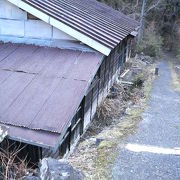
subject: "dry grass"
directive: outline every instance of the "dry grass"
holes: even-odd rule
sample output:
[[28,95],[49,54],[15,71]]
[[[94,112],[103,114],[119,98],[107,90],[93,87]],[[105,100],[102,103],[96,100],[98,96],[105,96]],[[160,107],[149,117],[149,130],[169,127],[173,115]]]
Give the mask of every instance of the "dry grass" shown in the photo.
[[173,87],[176,91],[180,92],[180,74],[179,76],[175,69],[174,64],[171,62],[169,62],[170,67],[171,71],[172,83]]
[[[101,106],[98,110],[96,115],[87,132],[81,140],[73,154],[68,159],[71,164],[78,169],[82,171],[85,175],[86,179],[111,179],[111,168],[118,154],[117,148],[119,143],[130,134],[135,133],[137,125],[141,119],[141,115],[144,110],[146,106],[146,101],[149,96],[152,86],[152,82],[154,78],[153,74],[154,72],[154,67],[150,67],[141,74],[144,79],[144,85],[140,88],[136,87],[132,88],[131,87],[123,86],[120,84],[116,84],[115,86],[118,91],[118,94],[116,98],[108,98],[103,102]],[[97,139],[101,140],[100,144],[97,144]]]
[[[127,115],[123,116],[120,120],[118,118],[116,121],[117,123],[113,126],[112,126],[107,130],[105,130],[96,137],[100,138],[104,138],[105,140],[101,142],[97,149],[98,154],[96,160],[96,175],[92,178],[96,180],[95,176],[96,177],[100,177],[100,179],[111,179],[111,168],[118,154],[118,150],[117,149],[120,142],[125,138],[131,134],[135,133],[138,124],[141,120],[141,115],[143,112],[146,106],[146,101],[149,96],[152,86],[152,82],[154,78],[154,76],[149,76],[146,80],[142,89],[135,89],[134,92],[139,92],[136,95],[136,101],[132,107],[128,109]],[[153,67],[149,73],[153,75]],[[144,94],[143,96],[141,95]]]
[[180,63],[176,56],[175,56],[174,52],[162,52],[162,55],[161,55],[163,59],[167,59],[168,61],[171,72],[172,82],[171,86],[172,84],[172,86],[176,91],[180,92],[180,71],[179,66],[180,68]]
[[18,155],[21,150],[23,150],[24,147],[19,148],[21,147],[19,146],[14,148],[13,149],[11,144],[10,146],[7,139],[6,145],[7,143],[7,147],[2,149],[1,147],[0,150],[0,179],[7,180],[11,179],[16,180],[20,180],[24,177],[22,176],[28,175],[29,172],[32,172],[32,169],[28,167],[28,162],[27,164],[26,158],[22,159],[19,158]]

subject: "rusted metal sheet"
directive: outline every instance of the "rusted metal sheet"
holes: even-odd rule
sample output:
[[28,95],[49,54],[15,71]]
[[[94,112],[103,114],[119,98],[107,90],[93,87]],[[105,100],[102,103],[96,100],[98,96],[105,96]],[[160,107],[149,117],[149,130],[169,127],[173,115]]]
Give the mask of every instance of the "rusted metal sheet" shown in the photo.
[[2,115],[3,119],[5,119],[7,124],[11,124],[13,125],[27,127],[29,128],[32,122],[48,99],[54,91],[60,81],[60,79],[56,78],[49,78],[38,76],[36,76],[26,89],[25,88],[18,98],[15,99],[11,106],[9,106],[7,111]]
[[61,79],[61,80],[57,87],[46,103],[42,108],[30,126],[31,129],[42,129],[48,131],[61,133],[62,132],[64,127],[70,122],[74,115],[85,93],[87,82],[69,79]]
[[27,72],[30,73],[39,73],[43,70],[42,69],[46,67],[48,62],[51,60],[52,61],[59,51],[59,49],[53,48],[44,47],[44,48],[39,47],[36,51],[32,53],[30,57],[26,58],[20,65],[16,67],[16,70],[21,71]]
[[54,58],[50,61],[48,63],[41,73],[42,76],[59,77],[65,77],[63,76],[67,73],[65,72],[72,73],[71,69],[75,66],[75,63],[79,56],[82,52],[80,51],[60,50],[59,51]]
[[[102,60],[103,55],[95,52],[84,52],[72,50],[65,50],[54,48],[40,47],[28,45],[9,45],[5,48],[5,44],[0,44],[0,48],[5,50],[9,47],[13,47],[13,53],[11,50],[7,55],[0,63],[0,123],[9,126],[11,130],[10,136],[18,139],[22,139],[27,142],[30,141],[37,143],[39,142],[47,144],[47,136],[53,136],[53,134],[61,134],[70,122],[88,88],[89,83],[95,74]],[[29,132],[24,135],[25,131]]]
[[2,44],[1,46],[2,48],[0,50],[0,62],[3,60],[15,51],[18,47],[17,45],[9,44]]
[[[29,144],[40,146],[47,148],[49,147],[51,148],[56,146],[59,138],[60,134],[56,133],[53,133],[45,131],[39,131],[31,130],[26,128],[11,126],[6,126],[6,127],[8,130],[8,135],[10,139],[23,142]],[[1,123],[0,125],[1,127]]]
[[65,24],[98,42],[111,49],[114,49],[119,42],[134,31],[135,31],[139,24],[134,20],[115,10],[105,5],[94,0],[22,0],[26,3],[33,7]]
[[[31,57],[33,53],[38,47],[29,45],[31,46],[22,45],[16,49],[16,46],[15,45],[13,46],[15,50],[7,55],[8,56],[4,58],[0,63],[0,69],[9,70],[17,70],[17,66],[18,68],[26,58],[27,59]],[[10,47],[12,46],[8,47],[8,48],[12,48]]]
[[6,82],[6,80],[12,73],[13,72],[0,70],[0,84],[2,84],[5,80]]
[[[74,62],[74,66],[71,67],[74,69],[69,69],[64,75],[65,78],[77,79],[85,81],[87,81],[92,80],[88,77],[92,77],[92,73],[93,75],[96,69],[96,72],[98,70],[97,68],[100,66],[101,62],[101,61],[98,56],[94,56],[94,54],[92,53],[87,52],[83,52],[77,57]],[[85,65],[89,64],[88,65],[88,66]],[[98,60],[98,65],[97,63]],[[89,62],[90,60],[90,64]],[[87,68],[84,68],[85,67]]]
[[11,106],[15,99],[17,99],[24,90],[32,81],[34,77],[34,75],[19,73],[15,72],[7,78],[4,82],[0,84],[0,121],[4,121],[2,122],[6,123],[7,119],[4,119],[3,117],[8,111],[9,107]]

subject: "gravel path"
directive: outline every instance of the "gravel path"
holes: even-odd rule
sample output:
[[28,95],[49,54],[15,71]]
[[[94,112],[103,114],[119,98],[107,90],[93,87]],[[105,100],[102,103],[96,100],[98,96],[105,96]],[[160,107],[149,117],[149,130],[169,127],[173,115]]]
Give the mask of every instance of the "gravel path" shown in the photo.
[[157,179],[162,180],[180,180],[180,93],[176,92],[173,88],[171,84],[172,81],[171,76],[171,71],[169,67],[168,62],[163,61],[158,64],[160,73],[156,80],[154,81],[153,86],[148,104],[148,106],[142,116],[143,118],[137,129],[137,131],[135,135],[129,137],[124,143],[124,145],[119,145],[119,156],[114,165],[113,172],[113,179],[121,180],[149,180],[147,179],[155,180]]

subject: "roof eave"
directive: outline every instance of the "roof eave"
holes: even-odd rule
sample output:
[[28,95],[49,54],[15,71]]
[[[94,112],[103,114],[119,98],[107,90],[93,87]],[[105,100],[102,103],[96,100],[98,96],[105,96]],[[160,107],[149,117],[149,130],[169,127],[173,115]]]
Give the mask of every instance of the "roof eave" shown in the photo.
[[107,56],[110,54],[111,50],[110,48],[105,46],[98,42],[83,34],[67,25],[55,19],[33,7],[26,3],[21,0],[6,0],[24,10],[40,19],[45,22],[60,30],[78,40],[94,49],[103,54]]
[[129,34],[132,35],[134,37],[135,37],[139,34],[138,33],[137,31],[133,31]]
[[54,149],[55,148],[48,145],[46,145],[40,142],[31,141],[24,139],[21,137],[13,137],[8,135],[8,137],[7,135],[8,139],[19,142],[26,144],[33,145],[31,146],[36,146],[42,148],[49,149],[53,151]]

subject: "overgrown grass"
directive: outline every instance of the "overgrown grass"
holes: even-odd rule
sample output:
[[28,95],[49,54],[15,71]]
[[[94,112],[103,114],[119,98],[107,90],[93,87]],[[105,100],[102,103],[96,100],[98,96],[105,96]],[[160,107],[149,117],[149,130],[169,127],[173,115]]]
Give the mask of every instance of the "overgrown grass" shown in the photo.
[[[124,86],[129,89],[124,89],[119,85],[117,87],[118,91],[118,95],[115,99],[107,98],[105,103],[102,104],[102,108],[99,112],[99,116],[96,117],[95,122],[92,122],[90,127],[86,134],[87,138],[83,137],[76,150],[72,156],[68,159],[71,164],[75,167],[83,172],[85,176],[85,179],[93,179],[106,180],[112,179],[112,169],[113,165],[119,154],[118,148],[120,144],[126,138],[130,135],[132,135],[136,132],[138,123],[142,120],[141,116],[143,112],[146,107],[146,102],[152,87],[152,83],[154,78],[154,67],[150,66],[148,69],[144,69],[143,74],[139,75],[138,82],[142,77],[144,82],[142,87],[137,85],[133,89]],[[97,139],[101,141],[99,145],[97,142]],[[122,106],[126,107],[122,112]],[[102,125],[105,123],[105,126]],[[131,104],[128,103],[131,102]]]
[[96,162],[96,173],[95,177],[98,177],[98,179],[108,180],[112,178],[111,167],[113,164],[118,155],[118,148],[119,142],[120,144],[123,137],[124,139],[127,135],[135,133],[137,125],[141,120],[141,114],[143,113],[144,109],[144,107],[137,107],[139,108],[134,108],[129,111],[129,115],[125,116],[120,123],[117,124],[115,128],[108,131],[104,134],[103,135],[106,140],[102,141],[98,147],[97,151],[98,151]]
[[[101,179],[105,180],[112,179],[111,175],[112,175],[111,171],[111,167],[113,164],[118,155],[118,147],[119,143],[121,143],[122,139],[126,138],[129,134],[132,134],[136,132],[136,130],[138,123],[142,120],[141,116],[145,109],[147,100],[149,98],[150,92],[152,88],[152,84],[154,77],[152,76],[148,76],[148,79],[146,79],[142,88],[143,88],[143,92],[145,96],[145,98],[141,99],[139,103],[128,111],[128,115],[124,116],[124,118],[112,128],[108,130],[103,131],[99,137],[104,139],[105,140],[101,142],[98,147],[98,151],[96,159],[96,172],[95,177],[97,177],[97,179]],[[142,74],[138,76],[138,79],[143,76],[143,72]]]
[[171,70],[172,83],[173,87],[176,91],[180,92],[180,80],[174,68],[174,66],[172,62],[169,62],[169,63]]

